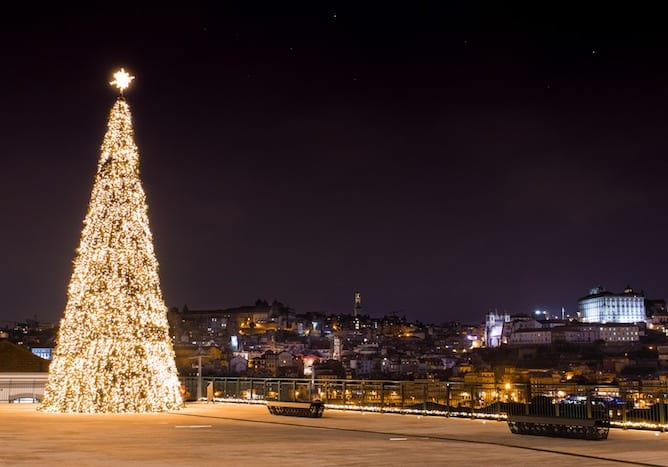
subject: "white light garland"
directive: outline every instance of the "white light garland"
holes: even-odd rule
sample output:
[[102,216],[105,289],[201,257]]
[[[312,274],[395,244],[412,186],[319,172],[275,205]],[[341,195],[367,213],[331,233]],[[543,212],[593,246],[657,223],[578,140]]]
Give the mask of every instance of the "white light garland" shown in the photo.
[[[103,140],[97,171],[68,289],[67,303],[58,334],[41,409],[50,412],[101,413],[125,413],[158,412],[180,409],[182,402],[167,318],[167,308],[164,303],[159,281],[158,269],[148,217],[146,201],[139,174],[139,155],[134,141],[132,119],[129,106],[123,98],[119,97],[110,112],[107,131]],[[116,84],[122,92],[132,79],[121,68],[122,75],[116,74]]]

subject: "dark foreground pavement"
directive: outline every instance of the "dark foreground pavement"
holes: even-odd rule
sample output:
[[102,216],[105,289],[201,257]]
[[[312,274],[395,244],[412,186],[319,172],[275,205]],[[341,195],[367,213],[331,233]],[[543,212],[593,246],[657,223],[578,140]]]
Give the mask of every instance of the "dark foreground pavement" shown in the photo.
[[123,415],[50,414],[38,412],[33,404],[0,404],[0,464],[40,466],[117,466],[121,465],[164,466],[404,466],[410,464],[462,466],[583,466],[618,466],[625,465],[668,466],[668,433],[612,429],[607,440],[593,441],[542,437],[511,434],[505,422],[327,410],[321,419],[269,415],[267,407],[260,405],[191,403],[180,412],[142,415],[129,414]]

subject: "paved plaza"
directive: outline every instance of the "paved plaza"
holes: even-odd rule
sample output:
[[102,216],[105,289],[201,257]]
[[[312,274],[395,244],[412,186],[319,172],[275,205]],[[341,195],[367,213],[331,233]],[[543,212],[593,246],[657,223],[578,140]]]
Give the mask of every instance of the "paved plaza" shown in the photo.
[[614,466],[627,465],[668,466],[668,433],[612,429],[607,440],[592,441],[511,434],[505,422],[326,410],[322,418],[271,416],[264,405],[191,403],[179,412],[142,415],[133,414],[113,415],[55,414],[38,412],[34,404],[0,404],[0,464],[40,466],[170,466],[390,466],[421,465],[478,466],[550,465],[559,466]]

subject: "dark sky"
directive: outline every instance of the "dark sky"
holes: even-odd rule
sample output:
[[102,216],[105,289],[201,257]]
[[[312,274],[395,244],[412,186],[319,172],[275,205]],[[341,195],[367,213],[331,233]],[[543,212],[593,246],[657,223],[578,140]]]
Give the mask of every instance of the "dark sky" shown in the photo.
[[276,299],[300,311],[351,312],[355,290],[362,293],[364,311],[374,317],[395,312],[410,319],[436,323],[454,320],[478,324],[490,309],[526,314],[538,308],[574,313],[578,299],[598,284],[617,292],[629,285],[653,298],[668,298],[665,278],[668,199],[665,174],[668,145],[668,40],[660,11],[569,8],[555,1],[549,11],[462,2],[393,2],[376,6],[324,1],[267,6],[256,2],[194,2],[188,7],[145,7],[117,4],[101,7],[63,7],[8,13],[1,20],[2,87],[0,196],[2,261],[0,321],[32,318],[59,321],[108,115],[116,94],[108,84],[114,70],[122,65],[137,78],[126,94],[133,113],[142,174],[167,306],[221,309]]

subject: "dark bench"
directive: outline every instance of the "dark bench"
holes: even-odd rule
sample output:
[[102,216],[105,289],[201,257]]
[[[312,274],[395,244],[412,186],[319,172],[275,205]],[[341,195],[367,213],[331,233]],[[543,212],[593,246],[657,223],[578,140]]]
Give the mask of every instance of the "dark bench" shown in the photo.
[[318,418],[322,416],[325,406],[323,402],[294,402],[272,401],[267,401],[267,408],[272,415],[296,416],[305,417]]
[[572,418],[553,416],[521,415],[509,415],[507,419],[508,425],[512,433],[519,434],[574,438],[593,440],[600,440],[607,439],[609,431],[610,423],[609,419],[605,418]]

